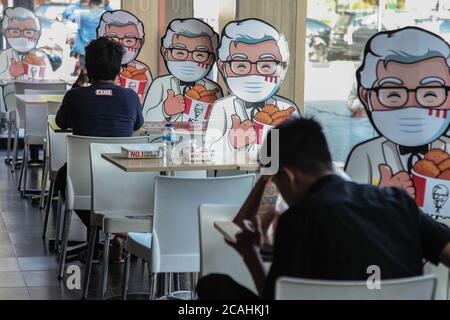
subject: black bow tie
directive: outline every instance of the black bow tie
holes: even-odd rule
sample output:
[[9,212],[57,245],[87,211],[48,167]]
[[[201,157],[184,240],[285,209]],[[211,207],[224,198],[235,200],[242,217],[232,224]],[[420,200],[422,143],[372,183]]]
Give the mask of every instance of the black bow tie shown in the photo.
[[420,154],[425,155],[429,150],[428,144],[423,146],[411,147],[399,146],[399,151],[401,155],[414,154]]
[[191,88],[196,85],[196,82],[185,82],[180,80],[180,86],[182,86],[191,87]]

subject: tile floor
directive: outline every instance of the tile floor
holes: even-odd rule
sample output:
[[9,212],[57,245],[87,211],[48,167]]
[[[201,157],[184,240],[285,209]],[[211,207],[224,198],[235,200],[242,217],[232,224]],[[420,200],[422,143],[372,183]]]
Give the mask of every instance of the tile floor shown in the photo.
[[[48,240],[43,240],[41,237],[44,214],[28,200],[22,199],[17,190],[17,182],[19,174],[19,169],[13,175],[3,161],[5,154],[4,150],[0,150],[0,290],[0,300],[68,300],[81,298],[81,290],[69,290],[66,285],[66,279],[58,282],[57,275],[58,264],[55,254],[48,248]],[[148,287],[148,277],[144,264],[140,261],[133,260],[130,279],[130,292],[146,292]],[[122,265],[111,264],[110,269],[107,296],[116,296],[120,294]],[[86,230],[77,217],[73,217],[70,235],[70,240],[85,240]],[[93,269],[89,294],[89,298],[94,299],[98,296],[98,291],[100,279],[100,264],[95,264]],[[31,174],[29,187],[36,188],[40,185],[40,169],[33,169]],[[51,217],[48,235],[51,239],[55,231],[55,224],[54,217]],[[83,268],[81,261],[68,264],[75,264]]]

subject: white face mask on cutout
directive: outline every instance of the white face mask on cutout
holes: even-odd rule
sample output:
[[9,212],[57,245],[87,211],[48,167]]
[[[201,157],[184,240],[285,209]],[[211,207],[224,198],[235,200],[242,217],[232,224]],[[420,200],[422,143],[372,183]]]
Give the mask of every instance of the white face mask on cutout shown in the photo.
[[22,37],[20,38],[7,38],[9,45],[15,50],[20,53],[26,53],[32,50],[36,47],[37,43],[37,41],[29,39],[29,38]]
[[195,82],[204,78],[209,73],[212,66],[208,64],[199,63],[191,61],[173,61],[167,60],[167,67],[170,73],[178,79],[185,82]]
[[249,75],[251,76],[233,77],[227,77],[226,81],[229,88],[232,93],[242,100],[253,103],[264,101],[270,98],[276,94],[279,89],[280,85],[280,77],[269,77],[257,75]]
[[124,47],[125,52],[122,59],[122,65],[128,64],[134,61],[138,55],[140,50],[140,48],[128,48]]
[[439,138],[447,131],[450,124],[450,112],[446,110],[427,109],[416,107],[408,107],[399,109],[382,111],[372,111],[371,113],[374,125],[382,135],[391,141],[399,145],[407,147],[412,147],[426,145],[431,143]]

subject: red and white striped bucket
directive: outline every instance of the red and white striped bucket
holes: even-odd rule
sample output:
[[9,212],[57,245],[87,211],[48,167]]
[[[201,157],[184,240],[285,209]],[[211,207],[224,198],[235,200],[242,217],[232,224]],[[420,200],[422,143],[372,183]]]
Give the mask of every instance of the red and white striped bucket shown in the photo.
[[141,96],[144,95],[146,87],[148,83],[148,80],[136,80],[124,77],[121,74],[119,77],[121,85],[124,88],[128,88],[134,90],[137,94]]
[[450,180],[446,180],[428,177],[422,175],[412,171],[412,177],[416,193],[416,203],[426,214],[448,217],[450,217]]
[[45,67],[45,65],[39,66],[41,65],[32,65],[25,62],[23,63],[24,67],[25,75],[29,78],[27,79],[41,80],[45,78],[46,65]]
[[186,96],[185,99],[185,110],[183,114],[183,121],[193,121],[195,122],[206,121],[209,119],[212,109],[212,104],[196,100]]

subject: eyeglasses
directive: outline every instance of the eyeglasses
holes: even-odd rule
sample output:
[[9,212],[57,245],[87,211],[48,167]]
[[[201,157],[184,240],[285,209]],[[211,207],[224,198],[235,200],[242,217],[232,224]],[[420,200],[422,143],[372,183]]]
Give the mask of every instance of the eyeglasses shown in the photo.
[[405,87],[378,87],[370,89],[375,92],[380,103],[387,108],[399,108],[403,107],[407,104],[409,92],[415,92],[417,102],[423,107],[434,108],[442,106],[447,99],[449,88],[449,86],[422,86],[415,89],[409,89]]
[[30,38],[30,39],[35,37],[38,31],[34,29],[24,29],[24,30],[17,28],[8,28],[7,27],[6,32],[7,37],[16,38],[23,36],[23,37]]
[[171,51],[171,53],[172,57],[176,60],[183,61],[187,59],[191,52],[193,61],[200,63],[204,63],[209,60],[210,56],[215,54],[211,52],[198,50],[190,51],[186,49],[174,48],[168,48],[167,50]]
[[129,48],[134,47],[136,46],[141,39],[136,37],[120,37],[112,35],[106,35],[105,37],[111,40],[121,44],[125,47]]
[[269,76],[274,74],[280,70],[280,67],[285,66],[287,63],[275,60],[259,60],[255,62],[252,62],[248,60],[228,60],[223,63],[229,64],[232,72],[238,75],[248,75],[251,71],[252,65],[256,65],[258,73],[262,75]]

